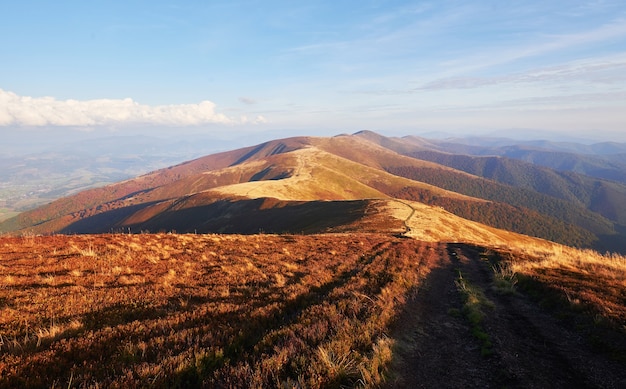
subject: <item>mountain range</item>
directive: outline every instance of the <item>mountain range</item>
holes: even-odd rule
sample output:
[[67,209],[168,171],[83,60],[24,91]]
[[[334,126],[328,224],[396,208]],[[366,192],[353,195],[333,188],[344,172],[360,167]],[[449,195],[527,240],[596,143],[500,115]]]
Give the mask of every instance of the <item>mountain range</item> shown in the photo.
[[[59,233],[150,232],[158,231],[240,233],[386,232],[415,235],[428,240],[453,240],[461,234],[497,238],[497,234],[518,233],[579,247],[590,247],[598,250],[626,252],[626,185],[618,178],[625,173],[616,156],[625,151],[623,145],[583,146],[562,145],[563,152],[551,151],[555,165],[567,155],[578,156],[577,169],[529,162],[527,157],[514,158],[505,151],[512,148],[496,141],[480,146],[458,142],[428,140],[412,136],[399,138],[364,131],[353,134],[330,137],[296,137],[273,140],[254,146],[213,154],[123,181],[63,197],[0,223],[0,232],[48,234]],[[533,146],[535,155],[550,155],[539,145]],[[606,169],[591,169],[604,161]]]

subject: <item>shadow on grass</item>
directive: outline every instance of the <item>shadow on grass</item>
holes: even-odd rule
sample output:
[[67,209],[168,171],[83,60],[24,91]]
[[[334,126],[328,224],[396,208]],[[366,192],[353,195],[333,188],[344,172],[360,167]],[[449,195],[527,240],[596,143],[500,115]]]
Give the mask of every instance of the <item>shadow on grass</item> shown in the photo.
[[[261,341],[270,333],[297,321],[300,313],[313,306],[327,301],[333,291],[345,285],[377,256],[373,254],[363,257],[346,271],[340,272],[324,284],[312,287],[305,292],[285,301],[280,288],[269,283],[257,283],[241,286],[225,298],[173,295],[165,304],[156,307],[137,303],[120,304],[89,312],[81,317],[82,327],[69,336],[58,339],[43,350],[34,350],[23,365],[10,375],[0,378],[0,387],[49,387],[56,383],[67,383],[72,373],[75,382],[98,382],[105,386],[118,378],[122,371],[137,371],[139,365],[146,362],[159,365],[166,354],[170,358],[198,349],[209,350],[198,361],[189,361],[188,367],[165,367],[163,375],[154,378],[153,384],[158,387],[183,387],[196,386],[226,364],[234,365],[243,362],[251,362],[264,352],[271,353],[271,345],[260,345]],[[140,357],[123,348],[156,339],[163,339],[162,346],[155,350],[149,350]],[[220,304],[225,303],[226,310],[215,309],[212,305],[216,302]]]
[[626,366],[626,331],[624,327],[625,323],[617,323],[602,316],[593,308],[585,304],[573,303],[568,295],[556,285],[550,285],[527,275],[518,275],[519,285],[523,292],[542,308],[558,319],[561,325],[582,335],[591,346],[593,350],[610,358]]
[[[334,228],[356,222],[364,216],[368,204],[368,200],[332,201],[283,201],[267,198],[249,200],[245,199],[230,200],[218,199],[201,200],[211,203],[192,207],[182,208],[176,203],[165,207],[162,202],[149,203],[117,209],[82,219],[64,228],[60,233],[105,233],[113,231],[149,232],[172,231],[180,233],[234,233],[243,234],[272,233],[316,233],[325,232]],[[144,222],[135,224],[128,224],[123,221],[140,210],[149,212],[154,205],[154,215]]]

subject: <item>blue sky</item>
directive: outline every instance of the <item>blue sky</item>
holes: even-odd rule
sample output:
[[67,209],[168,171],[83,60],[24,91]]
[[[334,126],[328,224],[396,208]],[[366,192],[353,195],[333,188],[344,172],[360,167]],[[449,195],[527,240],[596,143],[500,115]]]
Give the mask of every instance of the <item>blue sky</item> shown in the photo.
[[442,131],[455,134],[496,133],[504,136],[537,129],[622,141],[626,132],[626,4],[622,0],[592,1],[448,1],[236,1],[1,1],[0,2],[0,131],[16,131],[70,129],[98,133],[143,131],[166,132],[242,133],[287,130],[299,135],[330,135],[367,129],[395,135]]

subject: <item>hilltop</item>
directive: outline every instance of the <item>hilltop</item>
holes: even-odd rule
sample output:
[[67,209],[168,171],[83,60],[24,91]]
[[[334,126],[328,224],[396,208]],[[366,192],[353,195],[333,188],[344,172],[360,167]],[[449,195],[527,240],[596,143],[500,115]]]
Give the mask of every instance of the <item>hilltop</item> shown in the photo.
[[104,187],[89,190],[64,198],[0,223],[0,230],[22,233],[85,233],[158,231],[252,233],[260,232],[299,233],[362,231],[379,232],[402,231],[405,221],[389,210],[397,207],[397,202],[414,202],[428,206],[415,205],[424,216],[415,220],[434,218],[442,209],[459,218],[453,222],[460,226],[473,221],[483,225],[576,246],[615,251],[625,251],[626,185],[572,173],[563,173],[521,162],[497,161],[497,174],[487,174],[484,165],[468,156],[440,158],[422,151],[430,144],[413,139],[389,138],[373,133],[361,132],[356,134],[331,137],[298,137],[274,140],[255,146],[214,154]]

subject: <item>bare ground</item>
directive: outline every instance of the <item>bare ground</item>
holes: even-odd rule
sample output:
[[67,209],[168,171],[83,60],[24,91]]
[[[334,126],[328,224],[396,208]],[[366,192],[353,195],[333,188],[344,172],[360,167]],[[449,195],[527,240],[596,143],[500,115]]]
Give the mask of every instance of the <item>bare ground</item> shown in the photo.
[[[626,388],[626,366],[592,347],[587,336],[558,319],[520,292],[509,295],[498,294],[493,288],[492,269],[480,256],[480,249],[469,245],[442,245],[438,264],[434,264],[428,277],[415,293],[392,331],[398,341],[398,358],[394,363],[392,376],[388,386],[392,388]],[[483,309],[485,316],[481,326],[492,344],[487,353],[482,347],[484,343],[472,334],[472,326],[463,312],[463,300],[455,284],[460,272],[467,281],[483,292],[485,297],[493,303],[492,307]]]

